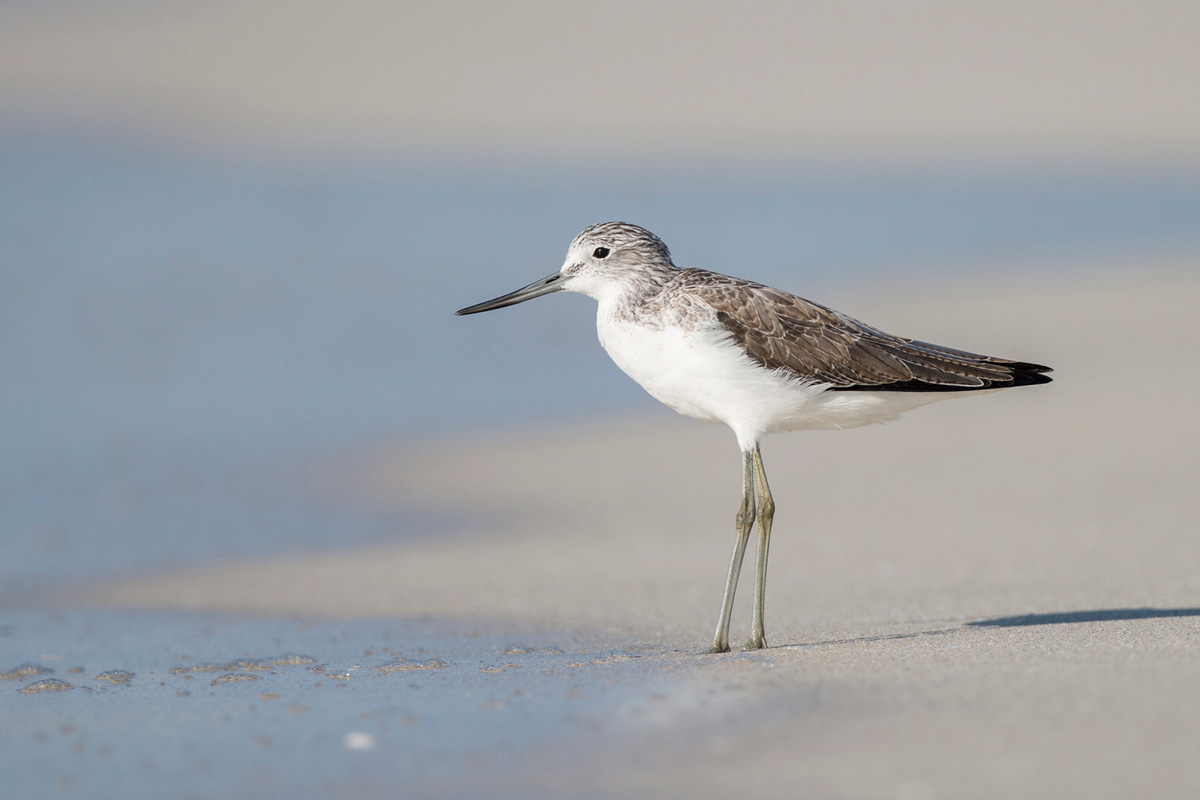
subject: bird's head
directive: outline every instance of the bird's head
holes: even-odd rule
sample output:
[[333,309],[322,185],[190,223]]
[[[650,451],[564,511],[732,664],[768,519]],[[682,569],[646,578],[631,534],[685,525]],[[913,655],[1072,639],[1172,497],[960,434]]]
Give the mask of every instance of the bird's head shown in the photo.
[[457,315],[472,314],[516,304],[542,295],[560,291],[574,291],[599,299],[608,294],[624,291],[632,284],[647,281],[654,281],[674,268],[668,248],[656,235],[641,227],[625,222],[606,222],[590,226],[576,236],[569,247],[565,261],[559,271],[513,292],[458,311]]

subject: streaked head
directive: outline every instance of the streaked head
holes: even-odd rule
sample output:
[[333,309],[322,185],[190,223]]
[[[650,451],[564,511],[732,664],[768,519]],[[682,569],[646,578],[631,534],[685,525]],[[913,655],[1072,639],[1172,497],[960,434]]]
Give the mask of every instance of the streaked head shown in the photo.
[[674,269],[668,248],[663,241],[646,229],[625,222],[605,222],[588,227],[572,241],[563,265],[558,272],[503,296],[456,311],[457,315],[472,314],[516,304],[542,295],[560,291],[574,291],[598,298],[607,291],[626,283],[649,279]]

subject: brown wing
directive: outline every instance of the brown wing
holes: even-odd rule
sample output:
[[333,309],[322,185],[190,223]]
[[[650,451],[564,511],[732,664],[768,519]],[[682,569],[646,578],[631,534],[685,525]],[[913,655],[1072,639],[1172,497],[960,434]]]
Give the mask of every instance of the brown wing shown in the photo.
[[699,270],[682,270],[687,292],[701,299],[715,310],[718,320],[752,359],[769,368],[786,370],[803,379],[830,384],[834,390],[918,391],[965,391],[1049,382],[1046,366],[985,356],[895,336],[878,330],[828,308],[770,287]]

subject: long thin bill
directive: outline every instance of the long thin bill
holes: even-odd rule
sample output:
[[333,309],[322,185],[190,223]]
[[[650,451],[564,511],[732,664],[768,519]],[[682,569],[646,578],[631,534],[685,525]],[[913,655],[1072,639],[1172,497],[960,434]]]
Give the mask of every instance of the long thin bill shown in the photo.
[[533,298],[562,290],[563,286],[561,282],[565,276],[557,272],[508,294],[471,306],[455,311],[456,315],[467,315],[496,309],[520,303]]

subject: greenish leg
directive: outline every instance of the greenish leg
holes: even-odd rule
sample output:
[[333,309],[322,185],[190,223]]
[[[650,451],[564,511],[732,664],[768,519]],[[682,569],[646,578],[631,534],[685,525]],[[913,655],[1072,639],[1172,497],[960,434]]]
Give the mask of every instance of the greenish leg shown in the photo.
[[765,590],[770,535],[775,507],[765,473],[759,449],[756,445],[753,455],[753,463],[757,489],[758,501],[757,514],[759,529],[755,581],[755,591],[751,634],[745,646],[746,650],[759,649],[767,647],[764,622],[765,604]]
[[755,520],[754,482],[755,478],[755,458],[756,451],[747,451],[743,453],[743,490],[741,504],[737,514],[735,527],[736,537],[723,599],[721,614],[710,653],[721,653],[730,651],[728,636],[736,588],[751,529]]

